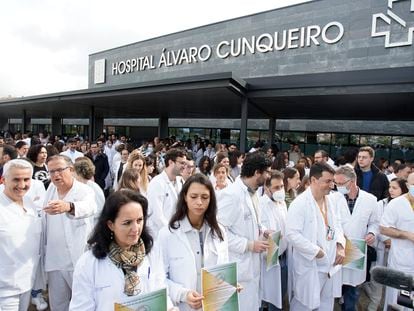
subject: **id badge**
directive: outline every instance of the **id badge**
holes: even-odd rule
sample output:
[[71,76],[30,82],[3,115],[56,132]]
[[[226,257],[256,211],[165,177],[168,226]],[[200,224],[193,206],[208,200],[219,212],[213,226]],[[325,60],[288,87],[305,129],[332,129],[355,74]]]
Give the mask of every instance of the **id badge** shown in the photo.
[[326,239],[329,241],[333,240],[335,236],[335,230],[329,226],[328,225]]

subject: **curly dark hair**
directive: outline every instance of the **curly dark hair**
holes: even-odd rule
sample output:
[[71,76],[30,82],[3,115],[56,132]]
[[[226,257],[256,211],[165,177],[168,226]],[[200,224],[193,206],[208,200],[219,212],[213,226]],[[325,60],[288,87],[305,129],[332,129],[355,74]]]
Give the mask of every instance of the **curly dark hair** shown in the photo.
[[37,162],[37,158],[39,154],[40,153],[42,148],[45,148],[45,150],[47,150],[46,147],[44,145],[40,144],[35,144],[37,145],[31,145],[29,149],[26,157],[31,161],[33,162],[31,163],[35,163]]
[[101,214],[91,236],[88,241],[88,244],[91,249],[94,256],[99,259],[105,258],[109,252],[109,247],[112,241],[111,238],[111,231],[106,223],[110,220],[110,221],[114,222],[117,217],[122,206],[131,202],[135,202],[141,205],[143,212],[144,222],[142,232],[140,236],[144,243],[146,254],[150,253],[153,245],[153,239],[149,232],[149,228],[147,228],[147,224],[148,202],[146,198],[140,194],[128,189],[123,189],[113,193],[107,198]]
[[185,198],[191,185],[194,183],[198,183],[203,185],[209,190],[210,196],[210,200],[209,205],[204,215],[204,219],[210,227],[212,231],[213,236],[216,235],[219,239],[223,241],[223,235],[217,221],[217,205],[215,193],[214,189],[209,179],[204,175],[199,173],[190,177],[185,183],[179,195],[176,207],[176,212],[171,218],[169,225],[170,230],[173,229],[178,229],[179,225],[178,221],[180,221],[187,217],[188,211],[188,207]]

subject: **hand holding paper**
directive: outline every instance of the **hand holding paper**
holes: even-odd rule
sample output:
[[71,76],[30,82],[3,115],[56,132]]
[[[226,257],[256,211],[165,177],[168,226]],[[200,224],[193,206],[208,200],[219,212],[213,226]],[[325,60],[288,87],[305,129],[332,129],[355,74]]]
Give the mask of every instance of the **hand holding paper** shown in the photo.
[[202,299],[204,299],[204,297],[197,292],[192,290],[188,292],[187,295],[186,300],[187,298],[187,304],[193,309],[198,309],[202,307]]
[[266,267],[268,271],[271,267],[278,265],[279,249],[279,245],[281,234],[280,230],[279,232],[274,232],[269,235],[268,240],[269,247],[268,249],[266,261]]

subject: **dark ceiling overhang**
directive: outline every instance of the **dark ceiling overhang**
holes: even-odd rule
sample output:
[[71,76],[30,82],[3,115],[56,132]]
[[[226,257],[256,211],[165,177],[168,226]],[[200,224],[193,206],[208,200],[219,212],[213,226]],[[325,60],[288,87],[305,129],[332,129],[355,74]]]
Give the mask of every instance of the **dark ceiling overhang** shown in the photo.
[[350,120],[414,120],[414,67],[405,67],[347,72],[319,73],[304,75],[264,77],[249,79],[245,81],[236,77],[231,73],[222,73],[171,79],[111,87],[104,87],[0,101],[0,117],[20,118],[25,114],[29,118],[89,118],[92,112],[97,118],[156,118],[160,117],[194,119],[200,118],[209,119],[225,118],[230,119],[237,119],[241,117],[241,106],[244,98],[249,98],[248,118],[253,119],[269,118],[282,119],[327,119]]
[[414,67],[404,67],[346,72],[320,73],[292,76],[266,77],[245,80],[249,83],[247,95],[251,104],[258,110],[272,118],[281,119],[317,119],[340,120],[414,120]]
[[24,112],[29,118],[43,118],[47,117],[66,118],[89,118],[92,106],[95,117],[102,118],[152,118],[156,117],[179,118],[239,118],[241,111],[241,103],[246,91],[246,83],[242,80],[235,77],[230,73],[220,73],[201,76],[179,78],[113,87],[106,87],[22,98],[4,101],[0,102],[0,114],[8,118],[21,118]]

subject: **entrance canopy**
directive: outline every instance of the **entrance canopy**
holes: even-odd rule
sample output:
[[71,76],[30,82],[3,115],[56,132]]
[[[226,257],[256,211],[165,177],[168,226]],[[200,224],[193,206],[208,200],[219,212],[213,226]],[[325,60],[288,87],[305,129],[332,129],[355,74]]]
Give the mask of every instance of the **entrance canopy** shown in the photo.
[[245,81],[236,77],[231,73],[223,73],[140,83],[128,85],[82,90],[6,100],[0,102],[0,115],[4,118],[20,118],[24,115],[28,118],[91,118],[91,108],[94,118],[193,118],[229,119],[240,118],[243,99],[248,99],[248,118],[261,119],[323,119],[358,120],[414,120],[414,67],[400,68],[353,72],[314,74],[295,76],[252,78]]
[[240,118],[240,102],[246,91],[246,82],[236,78],[230,73],[222,73],[186,78],[180,78],[129,85],[83,90],[8,100],[0,103],[0,115],[9,118],[21,118],[24,112],[27,118],[89,118],[92,109],[95,118],[155,118],[159,117],[172,118]]

